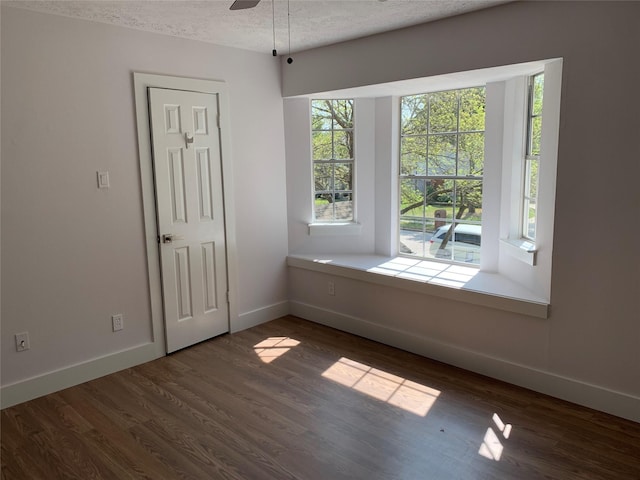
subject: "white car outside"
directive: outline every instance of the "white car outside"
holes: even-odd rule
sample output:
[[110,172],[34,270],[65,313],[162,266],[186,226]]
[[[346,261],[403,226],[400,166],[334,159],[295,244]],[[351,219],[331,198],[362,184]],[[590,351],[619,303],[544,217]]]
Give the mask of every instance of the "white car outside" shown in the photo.
[[430,240],[429,252],[433,257],[467,263],[480,264],[481,225],[461,224],[457,224],[455,228],[453,238],[450,238],[444,248],[441,248],[442,243],[448,232],[451,227],[451,223],[440,227],[436,230]]

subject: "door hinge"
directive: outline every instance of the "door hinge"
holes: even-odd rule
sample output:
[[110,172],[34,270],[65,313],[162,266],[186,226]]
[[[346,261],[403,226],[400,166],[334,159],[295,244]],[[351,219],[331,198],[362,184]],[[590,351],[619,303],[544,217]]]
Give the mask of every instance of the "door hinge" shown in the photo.
[[230,302],[230,293],[228,290],[226,293],[226,300],[229,305]]
[[219,113],[217,116],[216,114],[216,118],[217,128],[220,129],[221,129],[221,118]]

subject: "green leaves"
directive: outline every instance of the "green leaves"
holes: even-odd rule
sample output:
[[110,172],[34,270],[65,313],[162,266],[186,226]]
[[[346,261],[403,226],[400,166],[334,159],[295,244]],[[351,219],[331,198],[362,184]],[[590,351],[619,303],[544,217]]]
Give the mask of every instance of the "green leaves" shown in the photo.
[[438,176],[482,176],[484,160],[485,92],[484,86],[459,90],[455,90],[403,97],[401,101],[401,162],[400,167],[401,175]]
[[484,131],[485,127],[485,87],[477,87],[460,91],[460,122],[459,131],[463,132],[478,131]]
[[485,93],[484,86],[465,89],[406,96],[401,99],[400,188],[400,228],[406,254],[410,252],[423,257],[428,257],[428,239],[438,227],[448,224],[459,225],[464,223],[474,225],[481,223],[482,215],[482,179],[484,163]]
[[342,160],[354,158],[353,124],[353,99],[346,100],[312,100],[312,144],[313,160]]
[[345,99],[343,100],[312,100],[312,131],[322,130],[353,129],[353,99]]
[[335,100],[315,100],[311,101],[312,119],[312,154],[314,174],[315,220],[324,221],[353,220],[353,215],[354,124],[353,107],[354,103],[353,99],[345,99]]
[[401,113],[402,135],[423,134],[427,132],[428,106],[428,95],[414,95],[412,96],[406,96],[401,98]]
[[458,91],[447,91],[430,94],[429,123],[429,133],[454,132],[458,130]]
[[426,175],[427,157],[427,141],[426,136],[409,136],[401,138],[401,160],[400,164],[401,168],[401,175]]
[[539,156],[540,152],[542,128],[542,115],[543,101],[544,79],[544,74],[542,73],[532,77],[530,86],[529,111],[529,117],[527,155],[532,156]]

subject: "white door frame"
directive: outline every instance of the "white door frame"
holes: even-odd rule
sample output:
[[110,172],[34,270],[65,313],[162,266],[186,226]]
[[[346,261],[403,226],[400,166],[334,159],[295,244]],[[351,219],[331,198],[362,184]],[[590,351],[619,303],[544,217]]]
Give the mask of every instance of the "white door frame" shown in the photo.
[[221,81],[205,80],[142,73],[134,72],[134,87],[140,168],[149,283],[150,306],[152,318],[153,340],[157,356],[164,356],[166,352],[162,290],[160,264],[154,179],[147,88],[152,87],[217,94],[219,98],[220,134],[227,259],[227,275],[229,295],[229,326],[231,332],[238,319],[236,296],[237,286],[237,252],[235,230],[235,211],[232,193],[233,177],[230,142],[228,96],[226,83]]

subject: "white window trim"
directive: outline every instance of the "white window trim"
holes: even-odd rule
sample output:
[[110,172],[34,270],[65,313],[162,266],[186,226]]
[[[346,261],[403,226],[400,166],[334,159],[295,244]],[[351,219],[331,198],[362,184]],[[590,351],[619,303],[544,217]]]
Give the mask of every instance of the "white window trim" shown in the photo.
[[329,222],[325,223],[323,222],[317,223],[316,222],[308,224],[309,236],[338,236],[343,235],[347,236],[352,235],[360,235],[362,231],[362,225],[355,222]]
[[[551,292],[551,268],[555,197],[555,189],[562,68],[562,59],[550,59],[471,72],[459,76],[451,75],[404,82],[388,86],[375,86],[375,95],[371,95],[370,87],[318,94],[317,98],[334,98],[375,99],[375,111],[369,110],[367,119],[375,124],[367,127],[375,129],[375,138],[366,138],[365,148],[374,146],[375,162],[375,203],[373,184],[368,180],[364,191],[358,190],[358,199],[366,198],[367,219],[358,221],[363,231],[362,240],[375,230],[375,248],[353,248],[353,244],[311,241],[314,235],[324,236],[359,230],[348,225],[318,225],[313,222],[304,222],[308,243],[301,239],[295,216],[290,219],[290,236],[297,245],[290,250],[289,263],[291,267],[315,270],[329,268],[328,273],[423,293],[515,312],[547,319]],[[433,91],[477,85],[482,79],[498,99],[494,104],[493,116],[495,140],[490,153],[498,160],[489,167],[485,158],[484,191],[496,192],[485,207],[484,203],[490,196],[485,193],[483,200],[483,213],[493,211],[492,215],[483,215],[483,238],[491,236],[490,242],[483,242],[482,260],[473,287],[455,288],[435,284],[406,276],[388,276],[369,269],[358,273],[362,259],[373,255],[381,262],[396,258],[407,260],[428,261],[413,257],[399,257],[393,231],[398,226],[396,209],[391,207],[397,204],[398,127],[399,97],[419,91]],[[520,236],[520,204],[525,108],[524,97],[519,96],[520,111],[514,112],[514,101],[509,98],[511,84],[518,81],[525,83],[527,76],[545,70],[544,113],[541,155],[546,166],[540,173],[539,214],[546,217],[538,224],[538,241],[533,250]],[[309,149],[308,133],[300,131],[297,124],[291,120],[290,149],[297,152],[303,147],[301,138],[307,138],[304,148]],[[303,198],[293,183],[295,193],[288,202],[300,217],[299,201],[307,204],[309,197]],[[332,255],[327,263],[322,260],[322,252],[337,252],[343,255]],[[513,125],[514,115],[521,124]],[[490,134],[487,124],[485,141]],[[487,168],[494,168],[490,176]]]
[[[372,137],[372,131],[365,134],[365,130],[374,128],[370,117],[373,111],[371,106],[363,105],[362,100],[354,97],[354,139],[356,156],[361,157],[358,162],[354,157],[353,184],[353,221],[327,221],[321,222],[313,220],[307,223],[307,234],[311,237],[325,237],[358,236],[363,235],[363,225],[360,219],[360,203],[374,196],[362,191],[361,184],[369,185],[368,177],[374,178],[372,174],[362,169],[372,169],[366,159],[375,150],[367,143]],[[310,217],[314,218],[314,202],[313,161],[310,147],[309,154],[311,174],[310,191]],[[339,99],[352,98],[347,95],[336,95],[325,99]],[[309,99],[309,125],[311,125],[311,102],[315,97]],[[309,134],[309,142],[311,142],[311,128]]]
[[[555,186],[556,181],[562,65],[562,59],[555,59],[544,66],[543,72],[536,71],[527,76],[519,77],[509,81],[505,93],[503,144],[502,192],[507,201],[502,203],[501,207],[499,254],[500,254],[499,271],[506,272],[510,277],[524,279],[525,285],[543,285],[546,297],[550,297],[551,260],[555,206]],[[522,224],[524,177],[524,161],[526,150],[528,114],[528,82],[531,75],[544,72],[545,76],[543,99],[543,111],[546,118],[543,122],[539,170],[536,228],[536,241],[528,239],[522,235]],[[521,264],[526,270],[513,266],[513,260]]]
[[[481,189],[485,189],[484,174],[480,175],[469,176],[454,174],[456,175],[429,175],[427,166],[423,175],[411,175],[401,174],[401,153],[397,160],[398,166],[397,197],[394,202],[396,210],[399,210],[401,199],[400,197],[402,188],[401,185],[403,180],[422,180],[426,182],[436,179],[452,181],[454,185],[459,181],[469,180],[481,182]],[[426,95],[428,96],[445,92],[458,92],[470,89],[484,88],[486,97],[486,84],[482,83],[459,88],[448,88],[406,95],[399,97],[397,107],[400,112],[403,98],[419,95]],[[482,133],[484,142],[486,138],[486,129],[471,131],[460,131],[460,126],[459,109],[457,110],[456,130],[452,132],[446,132],[446,134],[456,135],[458,143],[461,134],[462,135],[469,133]],[[397,129],[398,143],[402,149],[402,139],[406,136],[402,134],[402,116],[399,112]],[[401,244],[400,231],[400,215],[398,215],[396,228],[397,242],[397,246]],[[418,255],[403,254],[398,251],[398,256],[405,256],[409,258],[419,258],[431,261],[431,257],[422,257]],[[453,259],[440,259],[444,263],[456,265],[466,265]],[[442,135],[442,133],[431,133],[428,128],[424,133],[427,143],[429,142],[429,137],[433,136]],[[454,218],[450,218],[450,223],[457,225],[465,224],[465,221],[455,219],[455,208],[454,211]],[[456,151],[456,168],[459,164],[458,151]],[[472,267],[479,268],[480,264],[473,264]],[[458,96],[458,108],[460,108],[460,100]],[[416,134],[412,134],[405,137],[417,136]],[[456,203],[457,199],[453,201],[452,206]],[[482,220],[479,225],[482,226],[484,222]],[[426,242],[424,247],[427,247]]]
[[[315,100],[351,100],[353,111],[353,126],[351,130],[354,136],[354,156],[350,159],[352,166],[351,192],[352,198],[352,218],[349,220],[338,220],[334,219],[322,221],[316,219],[315,214],[315,161],[313,155],[313,123],[310,116],[310,149],[312,184],[312,209],[311,214],[313,221],[309,225],[309,235],[354,235],[356,230],[348,227],[353,224],[357,224],[357,197],[356,193],[357,165],[356,158],[358,150],[357,145],[357,111],[355,99],[350,97],[336,97],[319,99],[313,98],[309,99],[309,115],[312,116],[313,108],[311,103]],[[335,228],[317,228],[317,227],[327,225]],[[340,160],[332,160],[330,163],[340,162]]]
[[[289,255],[287,259],[288,266],[404,290],[526,315],[544,319],[549,317],[549,304],[547,300],[537,296],[521,286],[499,274],[480,271],[476,268],[406,257],[390,257],[374,255]],[[450,276],[454,277],[459,268],[473,272],[472,281],[454,287],[446,283],[446,278],[422,276],[412,272],[412,267],[419,267],[419,263],[437,263],[443,267],[443,273],[448,274],[447,269],[454,269]],[[404,266],[399,269],[395,265]],[[389,268],[390,263],[395,266]]]
[[536,266],[537,252],[534,242],[526,238],[514,239],[516,238],[507,238],[505,239],[500,239],[500,248],[512,257],[515,258],[524,263],[531,266]]

